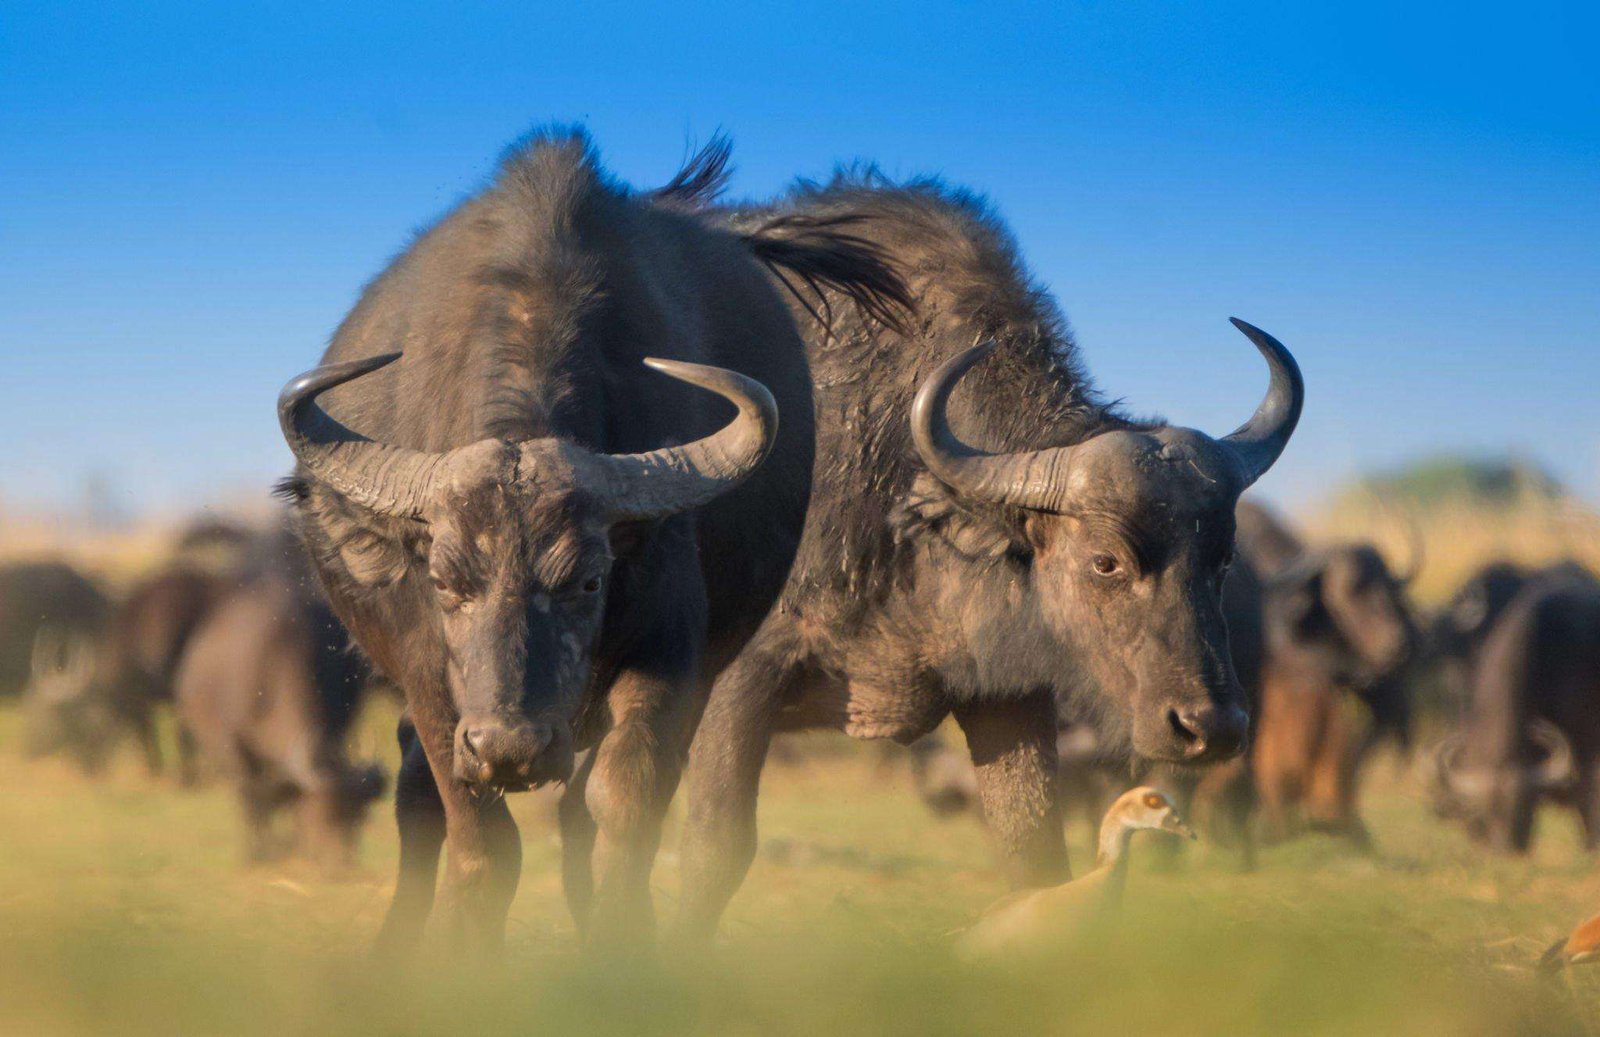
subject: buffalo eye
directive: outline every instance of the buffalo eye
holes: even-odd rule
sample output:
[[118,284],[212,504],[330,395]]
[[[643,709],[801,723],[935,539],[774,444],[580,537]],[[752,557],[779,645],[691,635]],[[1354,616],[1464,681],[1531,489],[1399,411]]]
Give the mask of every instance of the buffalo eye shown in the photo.
[[1115,575],[1120,571],[1121,567],[1115,556],[1104,553],[1100,553],[1093,556],[1091,563],[1094,572],[1099,576],[1108,577]]
[[429,578],[432,585],[444,608],[452,609],[463,601],[465,597],[449,580],[442,576],[434,575]]
[[592,595],[598,593],[602,585],[602,578],[598,575],[592,575],[584,582],[581,587],[582,592],[587,595]]

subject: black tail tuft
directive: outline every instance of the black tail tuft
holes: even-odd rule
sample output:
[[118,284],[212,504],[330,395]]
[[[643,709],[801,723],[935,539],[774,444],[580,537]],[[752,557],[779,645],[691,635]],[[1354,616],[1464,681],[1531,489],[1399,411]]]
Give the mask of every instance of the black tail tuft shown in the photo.
[[[743,237],[751,251],[781,279],[785,270],[799,277],[826,309],[827,303],[823,288],[830,288],[848,297],[873,319],[903,334],[908,333],[907,319],[917,311],[911,292],[884,252],[875,243],[848,232],[846,228],[864,218],[854,215],[828,217],[794,213],[775,216]],[[814,309],[810,312],[826,325]]]
[[695,211],[711,206],[725,189],[732,173],[730,164],[732,144],[730,137],[719,131],[689,159],[667,184],[651,192],[649,196],[653,202]]

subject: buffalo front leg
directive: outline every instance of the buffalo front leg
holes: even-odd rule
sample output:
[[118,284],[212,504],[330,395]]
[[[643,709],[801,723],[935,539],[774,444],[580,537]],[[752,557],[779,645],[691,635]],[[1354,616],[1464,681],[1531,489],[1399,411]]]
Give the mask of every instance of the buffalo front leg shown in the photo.
[[686,675],[664,676],[631,668],[623,671],[607,692],[611,726],[593,752],[593,762],[587,773],[583,797],[597,832],[593,855],[593,899],[588,918],[578,920],[587,944],[599,948],[620,948],[654,936],[655,923],[649,882],[661,835],[662,822],[681,775],[686,754],[694,695],[693,678]]
[[977,774],[982,814],[994,840],[1003,874],[1013,889],[1057,885],[1070,877],[1058,792],[1057,774],[1056,715],[1052,697],[1044,693],[1034,693],[1022,698],[967,704],[954,713],[964,733]]
[[1593,761],[1584,761],[1578,769],[1578,777],[1574,790],[1582,831],[1583,848],[1591,853],[1600,848],[1600,767]]
[[582,935],[587,927],[594,893],[594,883],[592,862],[598,831],[596,823],[586,801],[588,779],[596,757],[591,750],[580,761],[559,802],[558,815],[562,847],[562,872],[563,888],[571,916]]
[[419,943],[435,899],[439,861],[446,834],[445,810],[427,758],[409,717],[401,720],[398,735],[402,758],[396,782],[395,814],[399,833],[400,852],[399,871],[394,895],[376,942],[375,954],[391,958],[406,954]]
[[714,684],[690,752],[688,772],[687,818],[680,852],[683,889],[673,934],[681,941],[697,943],[713,938],[723,911],[746,876],[757,849],[756,812],[760,776],[770,742],[774,711],[792,677],[761,653],[753,642]]
[[[413,715],[414,731],[426,760],[443,814],[446,863],[438,898],[454,945],[486,957],[503,947],[506,918],[520,878],[521,848],[519,835],[502,795],[470,789],[453,778],[453,722],[449,717]],[[414,943],[428,910],[423,885],[437,854],[437,815],[422,783],[422,775],[413,762],[410,775],[401,777],[412,788],[400,818],[402,833],[411,836],[411,846],[402,850],[402,872],[391,911],[393,927],[386,918],[383,950],[401,950],[406,939]],[[407,749],[408,760],[416,750]]]

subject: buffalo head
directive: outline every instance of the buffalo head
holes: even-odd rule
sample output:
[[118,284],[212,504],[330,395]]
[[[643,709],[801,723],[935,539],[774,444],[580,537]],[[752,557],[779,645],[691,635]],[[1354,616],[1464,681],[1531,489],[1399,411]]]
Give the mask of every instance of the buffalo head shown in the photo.
[[309,477],[361,509],[421,526],[415,553],[360,540],[339,548],[348,568],[389,568],[388,581],[408,583],[421,595],[446,648],[442,666],[458,719],[454,747],[454,775],[468,784],[515,789],[569,777],[574,762],[573,723],[590,674],[614,559],[614,533],[698,507],[735,487],[760,464],[771,447],[777,426],[776,405],[764,386],[731,370],[652,358],[644,363],[671,377],[712,391],[735,403],[739,415],[723,429],[699,441],[638,454],[601,454],[556,437],[513,442],[490,438],[437,454],[364,440],[310,407],[317,394],[391,363],[397,354],[321,367],[290,382],[279,401],[283,434]]
[[1508,758],[1495,759],[1492,754],[1474,753],[1469,734],[1459,733],[1442,740],[1434,749],[1430,788],[1435,813],[1442,818],[1463,820],[1470,835],[1499,849],[1524,853],[1530,844],[1534,808],[1541,797],[1568,795],[1578,777],[1571,743],[1559,727],[1540,717],[1525,722]]
[[1148,758],[1194,762],[1232,757],[1243,749],[1249,728],[1245,700],[1231,663],[1219,597],[1234,550],[1234,510],[1240,494],[1270,468],[1285,447],[1301,415],[1305,387],[1291,353],[1269,334],[1236,320],[1267,361],[1272,376],[1266,396],[1251,419],[1227,437],[1215,438],[1193,429],[1161,425],[1116,427],[1069,446],[1005,454],[986,453],[956,440],[946,421],[946,405],[957,380],[988,353],[989,345],[977,346],[947,363],[921,387],[913,408],[913,434],[918,451],[933,475],[963,499],[1005,506],[1019,516],[1016,550],[1051,639],[1071,645],[1115,710],[1131,727],[1133,750]]
[[1396,574],[1369,543],[1340,545],[1311,552],[1271,581],[1267,595],[1268,635],[1277,645],[1324,656],[1331,675],[1348,684],[1363,685],[1396,672],[1410,658],[1419,637],[1416,622],[1405,591],[1418,568],[1416,551],[1405,570]]

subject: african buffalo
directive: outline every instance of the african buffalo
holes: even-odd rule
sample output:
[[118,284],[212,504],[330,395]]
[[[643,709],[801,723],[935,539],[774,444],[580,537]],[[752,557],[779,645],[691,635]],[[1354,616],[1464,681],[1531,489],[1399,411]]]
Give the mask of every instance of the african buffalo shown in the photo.
[[[133,734],[141,748],[150,774],[159,774],[163,764],[156,726],[156,713],[172,701],[172,682],[179,661],[193,631],[226,587],[224,578],[184,566],[175,566],[140,582],[116,608],[103,640],[86,646],[90,665],[76,667],[72,677],[60,672],[42,675],[29,693],[29,748],[35,755],[67,749],[92,773],[103,766],[120,735]],[[187,785],[194,778],[187,734],[180,730],[180,779]]]
[[[372,660],[404,689],[408,705],[397,800],[402,846],[401,876],[379,945],[393,950],[414,943],[433,904],[440,846],[448,841],[447,901],[470,946],[498,946],[520,867],[520,840],[501,792],[567,780],[561,811],[567,900],[588,941],[607,943],[652,928],[649,873],[702,695],[700,679],[738,651],[774,601],[794,556],[809,490],[813,441],[809,374],[803,345],[781,292],[833,288],[890,318],[906,300],[895,276],[844,222],[782,216],[733,232],[700,211],[724,180],[725,145],[705,149],[663,190],[636,194],[604,173],[581,133],[537,135],[509,150],[491,184],[418,237],[367,289],[335,335],[322,368],[290,383],[279,404],[282,428],[300,466],[287,491],[334,606]],[[591,750],[574,774],[575,752]]]
[[382,793],[382,776],[375,768],[350,765],[344,747],[346,733],[359,708],[365,674],[362,662],[349,650],[347,635],[313,584],[289,569],[259,572],[220,599],[197,626],[174,679],[180,721],[209,761],[236,783],[245,814],[247,855],[256,861],[276,856],[281,846],[271,833],[276,811],[293,804],[299,813],[298,835],[305,853],[332,866],[349,862],[367,806]]
[[[1409,742],[1410,710],[1406,670],[1418,646],[1417,623],[1405,590],[1422,565],[1421,549],[1415,545],[1404,570],[1393,572],[1373,545],[1356,541],[1307,550],[1268,580],[1263,605],[1267,643],[1260,685],[1260,715],[1250,764],[1270,834],[1285,835],[1302,819],[1313,828],[1344,834],[1365,845],[1368,833],[1356,812],[1356,785],[1359,767],[1377,736],[1392,734],[1403,746]],[[1370,719],[1364,723],[1350,711],[1356,703],[1364,704]]]
[[59,562],[28,562],[0,565],[0,697],[22,692],[29,679],[39,632],[46,631],[46,639],[97,640],[102,635],[113,609],[110,600],[91,580],[67,564]]
[[1355,803],[1360,768],[1379,736],[1389,733],[1404,745],[1409,741],[1410,713],[1406,671],[1418,646],[1417,624],[1405,590],[1423,563],[1420,543],[1414,539],[1409,560],[1399,573],[1391,570],[1373,545],[1359,541],[1309,549],[1277,515],[1258,503],[1246,501],[1239,506],[1239,553],[1248,568],[1263,575],[1258,597],[1253,607],[1241,594],[1237,608],[1229,613],[1230,632],[1245,623],[1245,614],[1254,607],[1262,633],[1258,678],[1246,685],[1257,708],[1255,734],[1247,757],[1200,778],[1195,815],[1226,841],[1240,842],[1249,860],[1254,848],[1248,820],[1259,807],[1268,837],[1281,839],[1304,826],[1345,836],[1364,847],[1370,840]]
[[1465,819],[1470,832],[1495,848],[1522,854],[1530,845],[1535,808],[1543,797],[1575,805],[1582,821],[1587,849],[1600,848],[1600,579],[1569,564],[1532,575],[1493,622],[1473,657],[1470,675],[1470,699],[1461,732],[1441,744],[1436,756],[1436,808],[1441,815]]
[[912,284],[921,324],[905,333],[845,305],[795,308],[807,338],[816,386],[817,458],[802,547],[777,607],[714,685],[691,755],[680,926],[687,939],[707,938],[754,856],[758,780],[771,734],[780,729],[829,726],[859,737],[914,741],[954,713],[977,766],[982,808],[1011,880],[1017,885],[1056,883],[1068,872],[1055,779],[1056,691],[1068,691],[1096,711],[1112,744],[1146,757],[1196,762],[1229,757],[1243,748],[1248,718],[1228,656],[1219,596],[1232,553],[1236,498],[1277,460],[1298,420],[1304,391],[1295,361],[1270,335],[1236,321],[1269,363],[1271,385],[1255,416],[1227,438],[1124,416],[1089,387],[1065,324],[1048,295],[1028,279],[1007,230],[972,197],[928,181],[897,187],[870,176],[803,188],[776,208],[735,214],[735,220],[758,221],[776,214],[845,221],[893,259]]
[[1429,656],[1440,666],[1448,699],[1464,710],[1470,699],[1472,674],[1482,647],[1503,611],[1530,580],[1561,571],[1581,577],[1585,570],[1570,561],[1542,570],[1500,560],[1486,564],[1464,582],[1437,616],[1429,632]]

